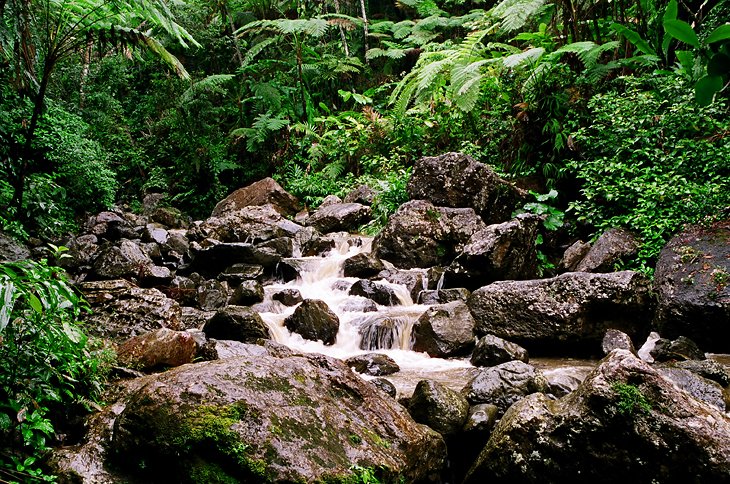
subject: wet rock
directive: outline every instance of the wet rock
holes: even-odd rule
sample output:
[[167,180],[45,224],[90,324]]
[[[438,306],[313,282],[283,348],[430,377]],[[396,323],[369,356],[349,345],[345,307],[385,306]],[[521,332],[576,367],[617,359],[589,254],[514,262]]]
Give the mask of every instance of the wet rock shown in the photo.
[[287,317],[284,322],[285,327],[290,331],[295,332],[306,339],[313,340],[321,340],[326,345],[331,345],[335,343],[336,338],[339,327],[339,319],[336,314],[332,312],[324,301],[312,299],[305,299],[295,310],[293,314]]
[[[352,465],[370,466],[376,461],[383,481],[403,479],[407,482],[426,482],[437,477],[444,464],[445,445],[438,434],[412,421],[405,410],[393,400],[357,377],[341,362],[319,355],[297,356],[281,359],[262,354],[189,365],[141,380],[121,398],[113,426],[114,430],[109,446],[116,462],[142,482],[197,481],[196,476],[215,474],[216,479],[239,482],[308,482],[350,479]],[[238,459],[230,459],[232,449],[247,449]],[[215,445],[211,445],[210,431],[220,435]]]
[[246,343],[255,342],[259,339],[269,339],[271,336],[268,328],[259,315],[254,311],[247,307],[237,306],[229,306],[224,309],[217,312],[203,327],[203,331],[208,338],[213,338],[219,340],[232,340]]
[[662,337],[675,338],[681,335],[691,338],[708,351],[723,353],[729,351],[726,343],[730,338],[730,290],[730,221],[726,220],[710,228],[690,227],[671,239],[660,253],[655,270],[654,287],[659,299],[655,324]]
[[168,231],[168,235],[166,243],[162,247],[162,252],[169,255],[171,252],[175,252],[183,256],[187,255],[190,245],[186,235],[186,231],[176,229]]
[[560,398],[576,390],[581,384],[582,380],[573,375],[562,373],[554,373],[545,377],[548,379],[548,391],[549,395]]
[[218,240],[222,242],[240,242],[254,244],[281,237],[294,237],[303,227],[283,217],[270,204],[261,206],[250,206],[218,216],[213,216],[201,223],[193,225],[188,232],[189,240],[201,241],[207,238]]
[[217,204],[212,213],[212,217],[219,217],[222,215],[251,206],[271,205],[280,215],[295,215],[300,209],[299,201],[293,196],[284,190],[276,181],[271,178],[265,178],[243,188],[236,190]]
[[369,254],[364,253],[360,253],[345,260],[343,264],[343,273],[344,277],[354,277],[367,279],[377,275],[384,269],[382,262]]
[[424,274],[420,271],[416,271],[392,269],[381,270],[377,275],[377,278],[386,280],[392,284],[404,285],[410,295],[412,301],[416,301],[420,292],[425,289],[425,285]]
[[110,245],[102,249],[94,264],[94,272],[97,277],[105,279],[136,278],[143,276],[147,270],[148,267],[154,265],[150,257],[143,252],[139,245],[130,240],[122,239],[118,245]]
[[702,377],[716,382],[725,387],[730,386],[730,369],[714,360],[706,359],[704,360],[688,360],[675,362],[671,364],[671,366],[688,370]]
[[409,401],[409,412],[415,421],[427,425],[438,432],[445,436],[456,434],[461,431],[467,419],[469,408],[469,404],[463,396],[440,383],[429,380],[421,380],[417,385],[413,395]]
[[616,264],[622,260],[625,260],[636,255],[639,245],[635,237],[627,231],[620,229],[610,229],[602,234],[589,250],[585,257],[579,263],[576,268],[576,272],[611,272]]
[[293,240],[289,237],[281,237],[273,239],[257,244],[256,247],[259,249],[270,249],[276,254],[281,257],[292,257],[293,253]]
[[301,256],[307,257],[310,256],[318,256],[323,255],[334,249],[336,243],[333,239],[324,237],[319,231],[312,227],[305,227],[294,236],[294,245],[299,251]]
[[369,299],[363,298],[350,298],[341,304],[339,308],[341,312],[375,312],[378,310],[377,306],[375,302]]
[[356,372],[373,376],[380,376],[389,375],[400,371],[400,368],[392,358],[386,355],[377,353],[370,353],[368,354],[356,355],[345,360],[346,364]]
[[531,214],[521,214],[514,219],[500,224],[490,225],[474,233],[463,249],[446,271],[446,281],[449,286],[476,288],[497,280],[518,280],[536,277],[537,259],[535,245],[541,217]]
[[344,203],[357,203],[365,205],[372,205],[374,199],[377,193],[370,187],[366,185],[360,185],[346,195],[344,199]]
[[117,350],[118,361],[125,366],[144,371],[178,366],[192,362],[197,352],[197,346],[192,334],[184,331],[175,331],[165,328],[160,329],[132,338],[123,343]]
[[218,280],[227,282],[232,286],[236,286],[244,281],[253,280],[261,280],[264,274],[264,266],[253,264],[238,263],[226,268],[222,273],[217,276]]
[[417,300],[419,304],[431,305],[436,304],[444,304],[455,301],[459,301],[466,302],[471,293],[470,291],[464,288],[450,288],[452,289],[430,290],[425,290],[420,292]]
[[378,304],[386,306],[391,306],[401,304],[395,293],[391,288],[383,284],[374,282],[367,280],[359,280],[352,285],[349,290],[349,295],[361,296],[372,300]]
[[704,352],[700,350],[696,343],[690,339],[680,335],[677,339],[672,340],[661,338],[656,341],[654,347],[650,352],[653,359],[658,362],[662,362],[674,360],[704,360],[706,357]]
[[264,290],[262,285],[256,281],[244,281],[236,287],[229,299],[228,304],[242,306],[249,306],[264,300]]
[[463,388],[462,393],[471,404],[484,403],[493,404],[499,408],[500,414],[505,412],[511,405],[528,395],[537,392],[545,392],[549,389],[547,380],[538,369],[521,361],[511,361],[492,367],[483,369]]
[[444,358],[464,355],[469,353],[475,344],[474,327],[474,320],[466,304],[460,301],[456,301],[447,304],[431,306],[415,323],[412,330],[413,346],[413,351],[425,352],[434,357]]
[[649,280],[637,272],[624,271],[608,274],[568,273],[549,279],[525,281],[506,281],[494,283],[474,291],[467,302],[476,322],[476,334],[491,334],[518,343],[532,352],[536,350],[546,353],[560,351],[564,355],[577,355],[598,350],[606,329],[619,329],[635,340],[648,333],[653,310],[653,297],[649,289]]
[[371,211],[368,206],[355,203],[341,203],[321,207],[307,219],[307,224],[315,228],[321,232],[348,231],[356,230],[359,226],[365,223],[370,219]]
[[188,270],[198,272],[207,277],[215,277],[229,267],[235,264],[241,264],[258,265],[272,269],[280,262],[282,258],[274,249],[268,248],[259,248],[251,244],[243,243],[220,243],[199,251],[194,251],[194,258]]
[[[63,258],[58,261],[60,266],[65,268],[70,271],[74,272],[83,268],[88,270],[95,261],[99,251],[98,238],[92,234],[86,234],[74,238],[70,241],[68,254],[71,257]],[[2,249],[0,249],[0,254],[2,253]]]
[[488,436],[498,419],[499,413],[499,409],[495,405],[487,404],[477,404],[470,407],[466,421],[462,430],[466,433],[476,433]]
[[208,311],[215,310],[225,307],[228,303],[229,295],[229,290],[227,284],[214,280],[208,280],[197,287],[197,302],[200,309]]
[[267,356],[269,355],[269,351],[264,347],[260,345],[232,340],[228,340],[212,339],[212,357],[208,358],[208,361],[219,359],[225,359],[246,356],[250,357]]
[[401,268],[429,267],[439,265],[448,265],[457,254],[461,252],[474,233],[486,226],[471,208],[450,208],[438,207],[424,200],[415,200],[403,204],[389,219],[387,224],[373,242],[373,253],[382,260],[386,260]]
[[657,342],[660,338],[659,334],[655,332],[651,332],[644,343],[638,351],[637,355],[643,360],[650,363],[654,362],[654,358],[651,356],[651,352],[654,348]]
[[556,402],[541,394],[531,395],[509,409],[494,429],[491,437],[465,480],[466,484],[485,482],[503,483],[524,482],[582,482],[603,483],[628,482],[725,482],[730,474],[730,420],[724,413],[693,398],[664,377],[660,373],[625,350],[614,350],[586,379],[576,391]]
[[559,264],[560,269],[566,272],[574,272],[578,266],[579,263],[583,260],[590,250],[592,244],[583,242],[579,240],[571,245],[565,252]]
[[78,285],[85,298],[89,302],[93,312],[83,316],[85,330],[94,335],[120,341],[161,328],[168,328],[174,330],[182,330],[181,318],[182,312],[179,304],[156,289],[143,289],[125,280],[111,280],[107,281],[84,282]]
[[449,153],[434,157],[424,157],[416,162],[407,188],[410,198],[426,200],[438,206],[448,207],[473,208],[486,223],[500,223],[509,219],[513,211],[526,201],[527,193],[498,177],[490,167],[476,161],[469,156],[459,153]]
[[397,390],[395,386],[388,380],[384,378],[375,378],[369,382],[389,396],[395,399],[397,395]]
[[165,293],[166,295],[183,305],[193,305],[197,300],[197,287],[194,281],[188,277],[180,276],[176,276],[170,281]]
[[691,395],[696,399],[704,402],[724,412],[726,410],[725,395],[723,388],[718,383],[704,378],[688,370],[680,368],[668,366],[660,366],[658,369],[662,376],[673,382],[679,388],[685,391]]
[[601,349],[604,355],[608,355],[613,349],[624,349],[636,355],[637,353],[631,340],[628,335],[627,335],[621,331],[614,329],[608,329],[605,334],[601,343]]
[[517,360],[525,363],[529,363],[529,356],[527,350],[516,344],[492,335],[486,335],[478,340],[470,359],[473,366],[494,366],[511,361]]
[[152,265],[145,268],[138,280],[140,287],[153,287],[169,285],[174,277],[172,271],[167,267],[155,265]]
[[293,306],[302,302],[303,298],[299,290],[297,289],[281,289],[271,296],[273,300],[281,302],[284,306]]

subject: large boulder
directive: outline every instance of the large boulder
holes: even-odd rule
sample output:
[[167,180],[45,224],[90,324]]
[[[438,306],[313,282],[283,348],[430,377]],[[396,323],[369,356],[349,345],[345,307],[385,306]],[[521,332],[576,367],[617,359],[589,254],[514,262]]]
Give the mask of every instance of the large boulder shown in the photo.
[[514,210],[523,204],[528,194],[502,179],[488,166],[478,162],[469,156],[461,153],[447,153],[439,156],[422,158],[415,163],[410,181],[407,186],[409,198],[427,200],[438,206],[466,208],[473,208],[487,224],[501,223],[509,219]]
[[375,190],[367,185],[360,185],[345,196],[344,201],[346,203],[359,203],[365,205],[372,205],[373,202],[377,194]]
[[438,432],[445,436],[454,434],[461,431],[467,419],[469,410],[469,404],[464,396],[435,381],[427,380],[421,380],[416,386],[413,395],[409,401],[409,411],[415,421],[427,425]]
[[213,216],[202,222],[198,222],[187,231],[190,240],[200,241],[209,238],[225,242],[238,242],[257,243],[276,238],[293,236],[303,229],[301,226],[289,220],[276,211],[276,207],[269,204],[260,206],[249,206],[238,210],[226,212],[218,216]]
[[339,319],[335,313],[333,313],[324,301],[312,299],[305,299],[295,310],[293,314],[287,317],[284,322],[285,327],[291,331],[296,333],[309,340],[320,340],[327,345],[331,345],[335,343],[336,338],[339,327]]
[[252,244],[241,242],[219,243],[194,252],[194,258],[187,270],[197,272],[207,277],[215,277],[229,267],[235,264],[259,265],[268,269],[273,269],[282,259],[275,249],[267,247],[258,247]]
[[386,306],[391,306],[401,304],[394,290],[387,285],[367,280],[357,280],[350,288],[348,292],[351,295],[364,297],[372,300],[378,304]]
[[333,203],[320,208],[307,219],[307,225],[311,226],[323,233],[327,232],[342,231],[354,231],[361,225],[370,220],[371,212],[370,207],[356,203]]
[[520,361],[515,360],[492,367],[481,369],[477,374],[462,390],[469,403],[474,404],[486,403],[495,405],[499,410],[500,414],[504,413],[511,405],[530,394],[538,392],[546,392],[550,389],[548,382],[542,373],[533,366]]
[[12,236],[0,230],[0,263],[5,262],[12,262],[30,258],[30,250],[18,240]]
[[149,268],[154,265],[152,259],[141,249],[140,245],[130,240],[123,239],[116,245],[108,245],[101,250],[94,263],[94,272],[97,277],[104,279],[133,278],[142,278],[149,272]]
[[474,319],[465,303],[461,301],[455,301],[446,304],[431,306],[419,318],[412,328],[413,350],[427,353],[433,357],[447,357],[462,356],[469,353],[475,344],[474,325]]
[[555,402],[541,394],[532,395],[511,407],[496,426],[490,439],[465,479],[466,484],[486,482],[512,483],[591,482],[596,484],[622,482],[650,483],[727,482],[730,478],[730,420],[726,414],[693,398],[664,377],[658,371],[625,350],[614,350],[585,380],[576,391]]
[[295,197],[284,190],[276,181],[271,178],[265,178],[254,183],[246,187],[238,189],[217,204],[212,213],[212,217],[219,217],[228,213],[234,211],[251,206],[260,206],[270,204],[279,214],[294,216],[300,209],[299,201]]
[[369,254],[365,253],[360,253],[346,259],[343,264],[343,273],[344,277],[366,278],[370,278],[377,275],[385,269],[381,261]]
[[463,249],[446,271],[446,283],[451,287],[464,287],[475,288],[499,280],[515,280],[536,278],[538,262],[535,245],[541,218],[532,214],[520,214],[515,219],[499,224],[490,225],[474,233]]
[[194,337],[190,332],[182,331],[173,331],[164,327],[149,333],[133,337],[122,344],[117,350],[118,361],[125,366],[144,371],[178,366],[192,362],[198,349]]
[[436,265],[448,265],[463,249],[474,233],[484,228],[484,223],[471,208],[450,208],[438,207],[427,201],[421,200],[413,200],[402,205],[389,219],[387,224],[373,242],[373,253],[381,259],[386,260],[401,268],[430,267]]
[[107,415],[115,420],[113,436],[108,444],[114,461],[142,482],[349,482],[358,467],[376,467],[383,482],[424,482],[436,479],[444,464],[445,446],[440,436],[426,427],[415,423],[395,401],[355,375],[342,362],[319,355],[295,356],[280,358],[264,355],[255,355],[189,365],[138,381]]
[[566,354],[582,354],[599,351],[602,339],[607,329],[619,329],[636,341],[648,334],[653,312],[653,297],[650,291],[648,279],[639,273],[627,271],[606,274],[568,273],[549,279],[522,281],[504,281],[491,284],[474,291],[467,302],[476,322],[477,334],[491,334],[518,343],[534,353],[550,353],[558,350]]
[[636,254],[639,248],[639,244],[635,237],[628,231],[621,229],[609,229],[600,236],[589,250],[583,259],[577,264],[576,271],[581,272],[612,272],[615,264]]
[[730,221],[724,221],[710,228],[691,227],[672,238],[660,253],[655,272],[654,287],[659,300],[656,318],[656,325],[662,337],[675,338],[681,335],[689,337],[707,351],[726,353],[730,351],[730,324],[730,230]]
[[217,312],[203,327],[203,331],[208,338],[213,338],[223,340],[231,340],[243,342],[254,342],[261,338],[266,339],[270,338],[270,332],[268,327],[257,313],[250,308],[241,306],[229,306]]

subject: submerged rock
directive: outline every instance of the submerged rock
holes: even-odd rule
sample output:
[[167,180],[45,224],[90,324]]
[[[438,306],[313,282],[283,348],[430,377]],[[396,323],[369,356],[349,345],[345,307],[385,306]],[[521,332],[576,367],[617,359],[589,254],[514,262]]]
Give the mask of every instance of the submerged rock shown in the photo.
[[349,294],[352,295],[364,297],[372,300],[378,304],[386,306],[391,306],[401,304],[393,289],[384,284],[374,282],[367,280],[358,280],[349,288]]

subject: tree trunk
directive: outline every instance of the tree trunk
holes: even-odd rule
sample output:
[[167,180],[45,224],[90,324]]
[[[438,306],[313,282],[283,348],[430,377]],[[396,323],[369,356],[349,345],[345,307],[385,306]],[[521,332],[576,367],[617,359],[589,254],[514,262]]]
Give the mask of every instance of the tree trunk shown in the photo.
[[[369,49],[368,44],[369,29],[366,8],[365,0],[360,0],[360,3],[363,21],[364,39],[364,50],[366,55]],[[366,62],[367,64],[367,57],[365,57]]]

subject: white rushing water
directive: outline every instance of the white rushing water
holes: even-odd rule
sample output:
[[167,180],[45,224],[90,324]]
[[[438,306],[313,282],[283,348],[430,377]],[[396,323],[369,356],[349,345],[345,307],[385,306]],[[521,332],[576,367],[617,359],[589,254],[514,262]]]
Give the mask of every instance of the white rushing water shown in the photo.
[[[467,359],[433,359],[426,354],[412,351],[411,328],[428,306],[414,304],[406,287],[383,280],[374,281],[388,286],[393,290],[400,304],[393,306],[378,305],[377,313],[347,310],[360,307],[367,301],[364,297],[348,295],[349,287],[359,279],[343,277],[343,264],[346,259],[360,253],[370,253],[372,238],[357,236],[347,236],[343,235],[332,251],[324,257],[304,257],[292,259],[290,263],[297,266],[300,277],[294,281],[266,286],[265,291],[265,301],[256,307],[262,318],[269,327],[275,340],[297,351],[319,353],[338,358],[345,359],[355,355],[376,352],[386,354],[395,360],[401,368],[401,372],[438,377],[439,373],[471,367]],[[304,299],[318,299],[324,301],[341,321],[335,344],[326,346],[320,341],[311,341],[289,331],[284,325],[285,318],[294,312],[295,307],[287,307],[277,301],[272,300],[272,295],[284,289],[298,289]]]

